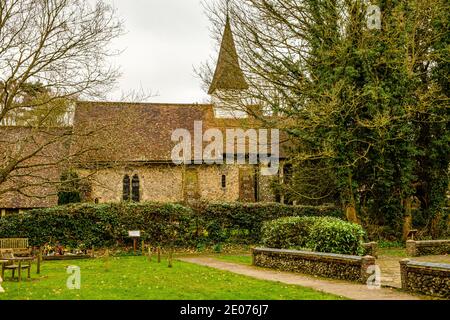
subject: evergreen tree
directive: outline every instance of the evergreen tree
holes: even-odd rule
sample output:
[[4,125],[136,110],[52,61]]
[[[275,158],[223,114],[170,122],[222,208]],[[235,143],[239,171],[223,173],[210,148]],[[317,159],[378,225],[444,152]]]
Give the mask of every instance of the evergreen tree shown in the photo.
[[[250,85],[247,95],[271,110],[277,117],[260,116],[260,120],[270,127],[276,126],[286,131],[293,146],[289,151],[293,170],[301,170],[313,163],[332,171],[333,180],[324,174],[323,193],[334,185],[349,220],[364,223],[371,235],[394,239],[406,234],[411,226],[412,204],[416,196],[420,201],[423,214],[429,225],[425,231],[431,231],[438,223],[448,183],[449,149],[448,61],[449,47],[448,21],[449,3],[445,0],[386,0],[374,1],[380,10],[381,29],[373,28],[368,23],[367,0],[281,0],[277,1],[249,0],[244,4],[237,2],[228,9],[231,14],[243,67]],[[306,191],[300,179],[293,179],[291,188],[301,194]],[[212,8],[215,18],[221,7]],[[433,236],[438,236],[438,232],[431,232]]]

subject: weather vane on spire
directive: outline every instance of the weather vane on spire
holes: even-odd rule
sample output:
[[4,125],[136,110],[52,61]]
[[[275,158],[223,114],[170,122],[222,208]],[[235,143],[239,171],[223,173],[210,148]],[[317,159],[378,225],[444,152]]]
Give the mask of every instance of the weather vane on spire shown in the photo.
[[226,0],[226,18],[229,19],[230,7],[230,0]]

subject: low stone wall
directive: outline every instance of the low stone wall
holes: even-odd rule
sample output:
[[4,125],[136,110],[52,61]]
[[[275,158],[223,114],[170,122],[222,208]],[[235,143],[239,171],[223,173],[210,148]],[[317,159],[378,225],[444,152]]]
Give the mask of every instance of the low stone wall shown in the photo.
[[303,273],[325,277],[366,283],[369,276],[367,272],[368,267],[375,264],[375,258],[371,256],[357,256],[303,251],[262,248],[252,248],[253,265],[263,267],[271,268],[286,271],[290,271]]
[[412,261],[408,259],[403,259],[400,263],[402,289],[407,291],[450,299],[450,264],[446,264],[432,263]]
[[377,242],[370,242],[368,243],[363,243],[364,250],[365,255],[374,256],[372,257],[378,258],[378,246]]
[[450,254],[450,240],[434,240],[420,241],[408,240],[406,243],[406,248],[408,255],[413,257],[427,255],[435,255]]

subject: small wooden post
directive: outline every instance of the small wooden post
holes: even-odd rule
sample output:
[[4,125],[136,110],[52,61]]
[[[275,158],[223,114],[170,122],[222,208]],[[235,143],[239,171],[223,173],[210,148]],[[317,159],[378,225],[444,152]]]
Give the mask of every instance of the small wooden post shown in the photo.
[[145,243],[143,239],[141,242],[141,253],[143,257],[145,254]]
[[172,259],[173,249],[170,249],[169,253],[168,266],[170,268],[172,268]]
[[137,240],[137,239],[135,236],[133,239],[133,245],[134,255],[136,255]]
[[104,267],[106,271],[109,271],[110,269],[110,265],[109,260],[110,254],[109,249],[106,249],[105,255],[104,258]]
[[159,246],[157,249],[158,263],[162,262],[161,261],[161,251]]
[[152,254],[151,247],[148,247],[148,261],[151,262],[152,256]]
[[41,247],[39,247],[37,257],[37,274],[40,274],[41,265],[42,255],[42,251]]

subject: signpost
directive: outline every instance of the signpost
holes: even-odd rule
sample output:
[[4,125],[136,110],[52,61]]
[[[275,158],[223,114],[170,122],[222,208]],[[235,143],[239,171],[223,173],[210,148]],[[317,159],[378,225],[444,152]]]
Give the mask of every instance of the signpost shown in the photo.
[[136,253],[137,245],[137,241],[140,236],[141,236],[140,231],[136,230],[137,231],[128,231],[128,234],[130,238],[133,238],[133,242],[134,256]]

